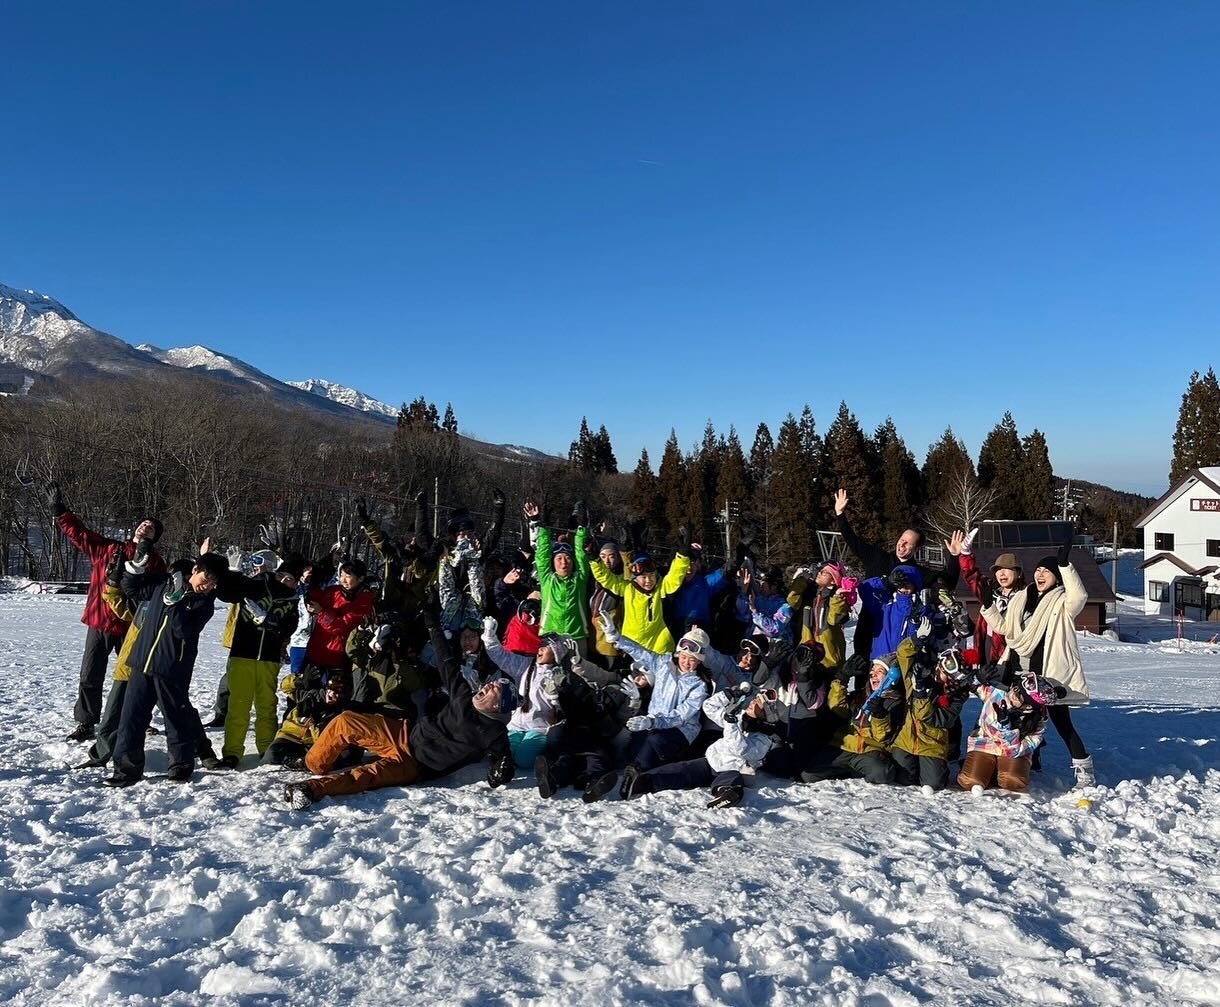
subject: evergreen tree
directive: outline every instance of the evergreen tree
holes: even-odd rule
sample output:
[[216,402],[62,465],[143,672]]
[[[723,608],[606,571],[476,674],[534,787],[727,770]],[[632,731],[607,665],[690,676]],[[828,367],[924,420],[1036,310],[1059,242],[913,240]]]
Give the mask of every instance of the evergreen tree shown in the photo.
[[826,522],[831,505],[830,494],[834,492],[820,482],[824,452],[824,441],[817,433],[814,416],[810,407],[806,403],[798,420],[801,448],[812,485],[812,507],[809,518],[814,529],[829,527]]
[[664,508],[658,492],[658,481],[652,470],[647,449],[643,448],[633,475],[634,475],[631,500],[631,510],[654,526],[662,523],[664,516]]
[[757,488],[767,477],[774,448],[774,443],[770,430],[765,422],[759,422],[749,457],[747,471],[751,489]]
[[979,482],[983,488],[992,490],[995,494],[997,512],[1000,517],[1017,521],[1028,516],[1025,512],[1025,500],[1022,487],[1023,453],[1022,443],[1011,412],[1005,412],[1004,416],[983,441],[980,451],[977,474]]
[[951,427],[947,427],[941,438],[929,447],[923,468],[924,496],[927,503],[932,506],[943,500],[947,494],[953,492],[963,473],[968,474],[972,479],[976,477],[974,463],[964,444],[953,432]]
[[684,522],[688,511],[686,463],[679,445],[675,429],[671,429],[671,434],[666,443],[659,469],[657,491],[660,499],[658,531],[667,538],[671,532]]
[[1054,514],[1054,476],[1050,460],[1048,447],[1045,436],[1036,428],[1032,433],[1025,437],[1022,443],[1023,453],[1023,464],[1020,481],[1023,498],[1023,510],[1025,518],[1033,520],[1047,520]]
[[1207,466],[1220,465],[1220,384],[1213,369],[1201,377],[1197,371],[1190,376],[1188,387],[1183,396],[1173,440],[1173,457],[1170,473],[1170,485],[1176,484],[1190,469]]
[[880,457],[878,482],[881,487],[882,501],[881,513],[882,533],[885,541],[895,541],[905,529],[917,526],[917,510],[920,503],[920,472],[913,456],[898,433],[892,419],[888,418],[875,432],[873,442]]
[[408,429],[413,431],[426,430],[440,430],[439,415],[435,405],[430,403],[421,395],[409,404],[403,403],[397,418],[397,426],[399,430]]
[[767,552],[771,561],[798,562],[812,560],[816,555],[813,517],[814,505],[814,481],[808,467],[799,424],[791,412],[781,425],[777,442],[770,461],[771,482],[768,488],[769,511]]
[[595,466],[594,471],[600,474],[607,474],[614,475],[619,473],[617,460],[612,447],[610,436],[604,424],[599,427],[598,433],[593,437]]
[[443,420],[441,424],[441,429],[448,433],[457,435],[458,431],[458,426],[453,408],[451,403],[447,403],[447,405]]
[[[739,515],[744,512],[747,505],[748,492],[746,459],[735,428],[731,426],[722,453],[720,470],[715,493],[715,506],[718,513],[725,505],[726,501],[736,504]],[[735,526],[733,530],[732,539],[734,546],[740,537],[740,528]]]
[[570,463],[585,472],[592,473],[596,471],[596,450],[586,417],[582,417],[578,438],[571,443],[568,459]]
[[882,494],[879,487],[874,481],[874,468],[871,460],[872,448],[857,419],[850,411],[845,402],[841,402],[838,412],[826,435],[823,460],[823,483],[831,493],[840,488],[846,489],[850,500],[848,515],[853,529],[864,541],[879,542],[882,534],[881,511]]
[[702,441],[697,452],[697,456],[690,468],[692,472],[697,472],[698,478],[692,481],[692,490],[698,493],[698,504],[692,528],[700,542],[714,542],[718,530],[714,520],[717,510],[716,491],[721,468],[724,439],[718,436],[710,419],[706,423]]

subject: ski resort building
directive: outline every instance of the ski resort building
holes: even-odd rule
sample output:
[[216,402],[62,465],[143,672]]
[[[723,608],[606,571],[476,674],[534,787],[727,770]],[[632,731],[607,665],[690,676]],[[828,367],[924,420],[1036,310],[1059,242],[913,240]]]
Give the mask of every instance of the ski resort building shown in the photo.
[[1136,522],[1144,532],[1145,613],[1170,616],[1178,615],[1191,620],[1220,621],[1220,465],[1190,470]]

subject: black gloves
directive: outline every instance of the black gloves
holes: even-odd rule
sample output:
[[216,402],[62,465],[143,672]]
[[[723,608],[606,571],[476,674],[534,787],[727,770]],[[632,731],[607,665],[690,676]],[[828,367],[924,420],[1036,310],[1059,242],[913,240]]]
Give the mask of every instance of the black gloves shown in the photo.
[[114,549],[114,553],[107,567],[105,581],[108,586],[115,587],[120,586],[124,570],[124,566],[125,558],[123,549],[120,547]]
[[677,554],[690,557],[691,553],[692,534],[689,525],[683,524],[678,528],[679,544]]
[[920,660],[916,660],[911,667],[914,683],[913,696],[920,698],[925,698],[930,695],[934,682],[934,668]]
[[589,511],[586,502],[582,500],[578,500],[574,505],[572,513],[572,517],[576,527],[589,528]]
[[368,525],[370,518],[366,501],[362,498],[358,498],[355,503],[355,514],[362,525]]
[[638,519],[628,524],[628,546],[634,552],[642,551],[645,547],[646,543],[646,533],[647,523],[645,519]]
[[1073,536],[1069,536],[1068,541],[1061,546],[1057,553],[1057,561],[1059,566],[1062,567],[1070,564],[1070,555],[1073,544]]
[[59,485],[55,482],[50,482],[47,488],[47,503],[54,516],[58,517],[66,512],[66,508],[63,502],[62,494]]
[[741,728],[744,733],[755,733],[773,736],[780,733],[781,729],[779,725],[770,723],[763,719],[757,718],[745,713],[741,718]]
[[511,781],[514,775],[515,763],[512,754],[490,756],[488,766],[487,781],[490,787],[494,789]]

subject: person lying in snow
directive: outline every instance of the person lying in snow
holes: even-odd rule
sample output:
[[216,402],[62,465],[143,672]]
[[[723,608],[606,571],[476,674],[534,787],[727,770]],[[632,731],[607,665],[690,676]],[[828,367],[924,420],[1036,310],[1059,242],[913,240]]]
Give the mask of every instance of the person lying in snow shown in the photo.
[[[470,763],[489,757],[488,783],[494,788],[508,782],[513,776],[513,759],[506,726],[517,703],[517,693],[510,679],[496,678],[473,690],[441,628],[439,603],[435,592],[430,592],[423,610],[447,701],[434,715],[418,717],[414,723],[381,715],[344,711],[326,726],[306,757],[306,766],[315,778],[283,787],[283,798],[293,809],[305,809],[321,797],[352,794],[383,787],[398,786],[441,778]],[[354,745],[375,755],[375,761],[340,772],[330,773],[341,754]]]

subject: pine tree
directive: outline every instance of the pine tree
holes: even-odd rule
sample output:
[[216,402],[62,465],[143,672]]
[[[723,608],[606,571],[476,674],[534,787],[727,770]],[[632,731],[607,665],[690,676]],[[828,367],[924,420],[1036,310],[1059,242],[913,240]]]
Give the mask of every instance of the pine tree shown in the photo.
[[658,491],[658,481],[652,470],[647,449],[643,448],[633,475],[634,475],[631,500],[631,508],[634,513],[654,525],[663,522],[664,510]]
[[820,480],[825,446],[823,440],[817,433],[815,420],[811,408],[806,403],[798,420],[801,448],[812,484],[812,506],[809,519],[815,529],[827,527],[826,520],[831,506],[830,491]]
[[689,502],[686,498],[688,488],[687,481],[686,463],[679,445],[675,429],[671,429],[671,434],[666,443],[659,469],[657,490],[660,500],[658,530],[665,537],[685,521]]
[[441,429],[448,433],[457,435],[458,431],[458,426],[453,408],[451,403],[447,403],[446,409],[443,420],[441,424]]
[[774,442],[766,422],[759,422],[749,457],[747,472],[750,483],[752,489],[757,487],[765,481],[767,477],[774,448]]
[[1191,469],[1220,464],[1220,384],[1213,369],[1209,369],[1203,377],[1196,371],[1190,377],[1188,387],[1183,396],[1173,440],[1173,458],[1170,473],[1170,484],[1174,485]]
[[409,404],[403,403],[397,418],[397,429],[424,430],[430,430],[434,431],[440,429],[439,415],[434,404],[429,403],[422,394]]
[[807,460],[802,446],[800,428],[796,418],[790,413],[781,425],[777,442],[770,461],[770,480],[767,489],[769,511],[767,552],[771,561],[793,562],[810,560],[815,556],[813,518],[814,482],[807,467]]
[[1023,439],[1023,464],[1020,481],[1023,498],[1023,511],[1026,519],[1043,520],[1051,518],[1054,512],[1054,477],[1045,436],[1037,429]]
[[876,431],[872,440],[880,458],[878,478],[882,496],[881,518],[884,541],[896,541],[903,531],[916,525],[917,511],[920,501],[920,472],[913,456],[898,433],[892,419],[888,418]]
[[582,417],[578,438],[571,443],[568,459],[570,463],[585,472],[591,473],[596,471],[596,453],[592,435],[589,429],[586,417]]
[[877,542],[881,540],[882,529],[880,517],[882,495],[879,487],[875,482],[869,441],[845,402],[841,402],[838,412],[826,435],[823,462],[823,483],[831,493],[840,488],[846,489],[850,500],[848,515],[853,529],[863,541]]
[[985,438],[980,449],[977,474],[980,486],[994,491],[998,516],[1013,520],[1026,518],[1024,495],[1021,482],[1023,466],[1023,451],[1021,439],[1011,412],[1005,412],[1001,420]]
[[964,444],[953,432],[951,427],[947,427],[941,438],[929,447],[923,468],[924,496],[929,506],[941,501],[947,493],[953,492],[962,473],[968,474],[972,479],[976,478],[974,463]]
[[[747,475],[747,466],[742,447],[735,429],[732,425],[723,449],[720,470],[715,493],[715,505],[718,512],[727,502],[736,504],[739,514],[745,511],[748,496]],[[740,527],[734,527],[732,540],[735,545],[740,537]]]
[[595,465],[595,471],[600,474],[607,474],[614,475],[619,473],[618,465],[609,434],[604,424],[599,427],[598,432],[593,438]]

